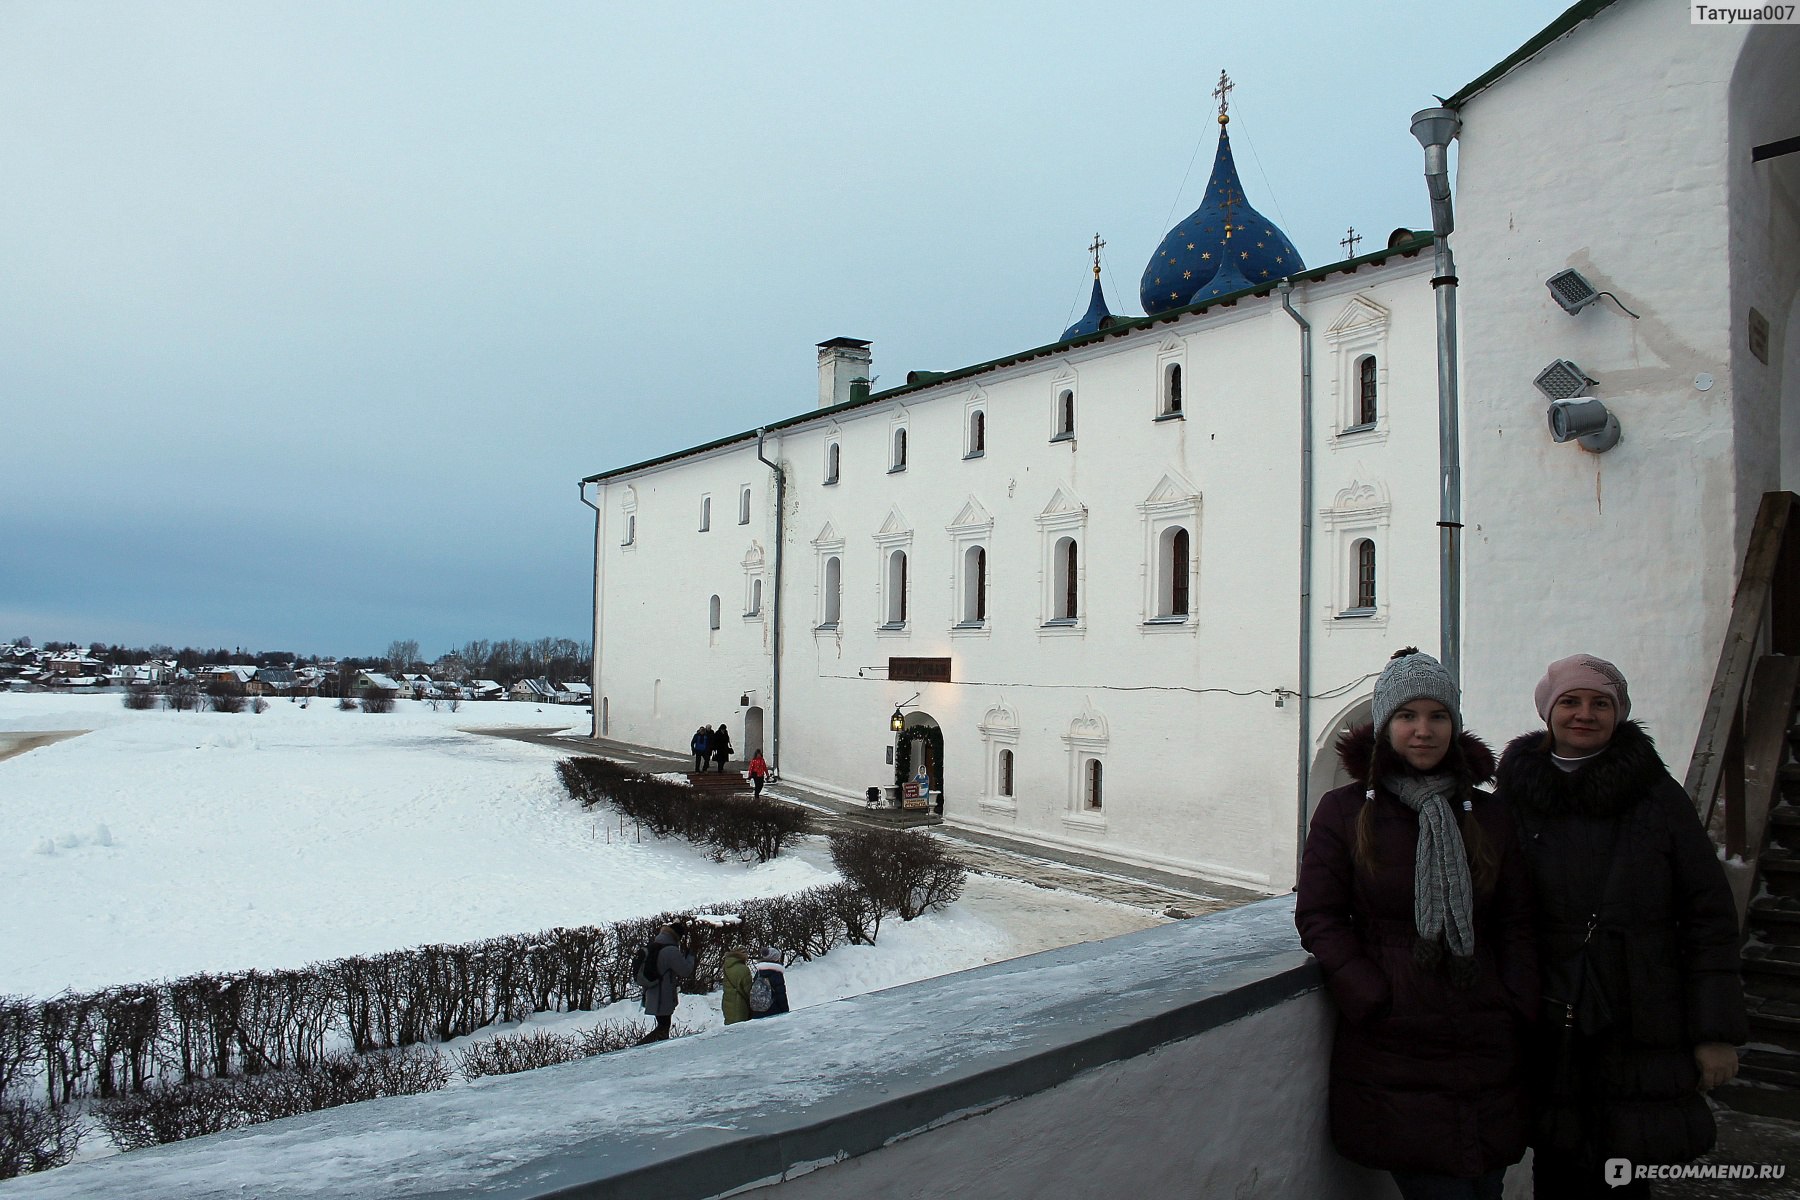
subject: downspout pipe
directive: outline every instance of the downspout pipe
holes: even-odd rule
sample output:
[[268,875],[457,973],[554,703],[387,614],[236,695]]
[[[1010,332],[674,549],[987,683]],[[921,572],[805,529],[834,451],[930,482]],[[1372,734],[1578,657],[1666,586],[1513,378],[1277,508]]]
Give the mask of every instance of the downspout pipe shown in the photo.
[[1299,731],[1297,736],[1296,879],[1307,836],[1311,760],[1312,637],[1313,615],[1313,515],[1314,499],[1312,327],[1291,304],[1292,282],[1284,277],[1278,288],[1283,309],[1298,326],[1301,334],[1301,468],[1300,475],[1298,693],[1296,700]]
[[1440,472],[1440,660],[1454,681],[1460,685],[1462,489],[1461,485],[1456,301],[1458,281],[1448,238],[1454,227],[1452,197],[1448,166],[1448,146],[1460,134],[1461,118],[1453,109],[1440,107],[1421,110],[1413,116],[1411,130],[1423,148],[1435,239],[1435,269],[1432,281],[1436,302]]
[[604,701],[601,691],[601,621],[603,598],[601,575],[603,564],[600,547],[603,534],[603,513],[600,506],[588,498],[586,493],[587,481],[579,483],[580,500],[595,511],[592,608],[593,617],[592,650],[590,677],[591,725],[590,736],[596,738],[603,736],[602,719]]
[[771,681],[771,726],[769,763],[772,771],[779,777],[781,738],[781,700],[783,574],[785,505],[785,470],[765,455],[766,427],[757,430],[757,458],[774,473],[776,506],[773,593],[771,619],[773,625],[771,645],[772,664]]

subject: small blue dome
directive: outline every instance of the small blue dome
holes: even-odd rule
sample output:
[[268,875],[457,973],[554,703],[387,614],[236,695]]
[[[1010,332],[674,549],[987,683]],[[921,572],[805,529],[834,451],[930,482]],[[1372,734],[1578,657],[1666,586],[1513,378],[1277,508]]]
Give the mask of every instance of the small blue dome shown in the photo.
[[1114,315],[1107,309],[1100,280],[1096,274],[1093,284],[1090,304],[1085,314],[1062,333],[1061,340],[1066,341],[1076,337],[1095,332],[1105,328],[1112,323]]
[[1253,282],[1244,277],[1236,259],[1226,256],[1212,278],[1198,290],[1189,302],[1196,303],[1227,295],[1256,286]]
[[[1208,182],[1203,203],[1164,238],[1146,268],[1140,284],[1140,298],[1149,316],[1182,307],[1204,298],[1272,281],[1305,270],[1303,262],[1286,235],[1246,202],[1234,162],[1223,117],[1212,175]],[[1228,259],[1243,281],[1215,292],[1208,286]]]

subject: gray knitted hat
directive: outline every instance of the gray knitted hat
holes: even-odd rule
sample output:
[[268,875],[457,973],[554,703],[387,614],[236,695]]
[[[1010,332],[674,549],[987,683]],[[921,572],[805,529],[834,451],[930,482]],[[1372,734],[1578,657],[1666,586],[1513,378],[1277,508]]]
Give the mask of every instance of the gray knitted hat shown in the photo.
[[1381,673],[1374,688],[1372,719],[1377,732],[1384,730],[1394,711],[1413,700],[1428,699],[1442,704],[1450,713],[1455,733],[1461,734],[1463,726],[1458,689],[1443,665],[1430,655],[1410,647],[1396,652]]

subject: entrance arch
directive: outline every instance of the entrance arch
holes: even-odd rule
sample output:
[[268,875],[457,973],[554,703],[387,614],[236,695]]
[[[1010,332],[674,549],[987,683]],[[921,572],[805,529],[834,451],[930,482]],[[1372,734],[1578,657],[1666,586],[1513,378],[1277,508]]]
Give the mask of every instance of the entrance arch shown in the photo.
[[740,754],[747,761],[755,752],[762,750],[767,757],[767,751],[763,741],[764,733],[764,710],[759,706],[752,706],[746,710],[743,723],[743,737]]
[[944,776],[943,772],[944,742],[941,729],[936,719],[926,712],[916,710],[905,714],[905,728],[896,735],[896,769],[898,782],[915,780],[923,767],[933,792],[941,795]]
[[1306,822],[1308,828],[1319,800],[1329,791],[1355,781],[1343,768],[1338,758],[1337,743],[1340,737],[1355,727],[1370,723],[1372,716],[1372,696],[1366,696],[1355,701],[1339,713],[1315,747],[1315,753],[1309,777]]

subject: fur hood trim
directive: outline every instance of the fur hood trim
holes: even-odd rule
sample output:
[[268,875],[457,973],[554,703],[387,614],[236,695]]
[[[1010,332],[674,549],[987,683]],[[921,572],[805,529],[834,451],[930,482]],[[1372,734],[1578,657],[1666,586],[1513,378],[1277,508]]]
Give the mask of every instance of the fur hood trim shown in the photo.
[[[1339,760],[1346,772],[1359,782],[1365,781],[1371,764],[1375,745],[1376,734],[1372,724],[1363,724],[1352,728],[1338,738],[1336,745]],[[1465,731],[1458,735],[1458,742],[1471,772],[1470,785],[1486,784],[1495,774],[1495,760],[1491,748],[1475,734]]]
[[1613,817],[1625,812],[1654,791],[1659,782],[1670,777],[1650,737],[1636,720],[1621,721],[1608,747],[1575,773],[1563,772],[1551,758],[1552,737],[1547,730],[1533,731],[1513,739],[1504,750],[1498,772],[1498,787],[1510,803],[1526,811],[1546,815],[1569,812],[1592,817]]

